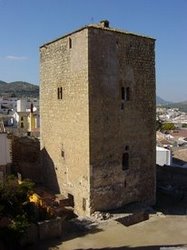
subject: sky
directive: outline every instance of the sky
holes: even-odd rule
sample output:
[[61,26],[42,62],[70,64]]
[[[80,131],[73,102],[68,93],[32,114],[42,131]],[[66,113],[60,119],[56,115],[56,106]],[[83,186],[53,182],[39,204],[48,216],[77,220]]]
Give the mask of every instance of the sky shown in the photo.
[[101,20],[106,19],[110,21],[110,26],[116,28],[152,37],[156,39],[156,46],[155,50],[156,56],[156,78],[157,94],[166,100],[175,102],[180,101],[187,100],[187,0],[0,0],[0,80],[8,82],[21,80],[35,84],[39,84],[39,47],[45,43],[88,24],[93,23],[97,23]]

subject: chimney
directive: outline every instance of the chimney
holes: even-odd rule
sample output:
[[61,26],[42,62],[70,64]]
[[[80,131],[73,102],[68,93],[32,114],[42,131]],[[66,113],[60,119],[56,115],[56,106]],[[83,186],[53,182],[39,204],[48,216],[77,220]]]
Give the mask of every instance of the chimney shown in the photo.
[[31,103],[30,112],[33,113],[33,103]]
[[109,21],[107,20],[101,20],[100,22],[100,26],[104,28],[109,28]]

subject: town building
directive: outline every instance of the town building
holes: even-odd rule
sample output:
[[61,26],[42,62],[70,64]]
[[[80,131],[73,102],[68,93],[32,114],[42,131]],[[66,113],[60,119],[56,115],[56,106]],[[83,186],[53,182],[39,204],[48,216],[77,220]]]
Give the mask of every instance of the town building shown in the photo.
[[0,97],[0,113],[4,114],[8,114],[10,109],[11,111],[12,109],[16,110],[17,106],[17,99],[19,98],[13,97]]
[[7,134],[5,130],[4,125],[2,121],[0,121],[0,184],[4,183],[5,180],[7,175],[10,171],[10,165],[12,161],[11,156],[11,141]]
[[40,51],[40,73],[41,81],[40,86],[41,146],[43,166],[43,182],[55,192],[70,194],[74,198],[75,210],[79,215],[88,215],[97,210],[106,210],[118,208],[132,202],[143,202],[150,205],[155,203],[155,176],[156,154],[155,125],[156,110],[155,99],[155,39],[148,37],[111,28],[108,21],[103,21],[99,24],[89,25],[41,46]]
[[39,102],[38,98],[26,97],[25,98],[21,98],[17,100],[17,112],[26,112],[24,111],[30,112],[31,110],[31,105],[32,105],[34,113],[35,111],[39,111]]

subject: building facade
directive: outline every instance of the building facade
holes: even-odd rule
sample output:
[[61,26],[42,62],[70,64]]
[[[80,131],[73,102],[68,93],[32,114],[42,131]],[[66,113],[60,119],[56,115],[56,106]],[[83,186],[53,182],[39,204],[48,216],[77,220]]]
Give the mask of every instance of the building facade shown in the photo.
[[40,98],[41,120],[41,147],[43,158],[44,182],[56,192],[63,192],[71,194],[74,198],[76,213],[83,215],[88,215],[97,210],[105,210],[117,208],[132,202],[144,202],[152,205],[155,201],[155,165],[156,161],[155,152],[156,145],[155,140],[155,56],[154,48],[155,40],[151,38],[110,28],[109,22],[105,21],[97,25],[89,25],[40,47],[41,74]]
[[11,154],[11,139],[10,139],[5,131],[4,125],[2,121],[0,121],[0,184],[3,184],[5,182],[7,175],[10,171],[10,165],[12,161]]

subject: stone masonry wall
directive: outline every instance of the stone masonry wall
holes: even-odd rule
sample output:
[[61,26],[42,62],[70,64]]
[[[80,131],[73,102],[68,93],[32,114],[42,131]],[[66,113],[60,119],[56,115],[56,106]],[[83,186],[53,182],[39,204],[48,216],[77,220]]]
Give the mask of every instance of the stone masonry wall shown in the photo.
[[[80,214],[84,214],[90,209],[87,207],[89,203],[89,129],[88,102],[88,50],[87,29],[77,32],[49,44],[42,46],[40,50],[41,62],[41,77],[40,98],[41,120],[41,147],[43,158],[43,168],[46,185],[56,192],[69,193],[74,196],[75,207],[75,211]],[[62,99],[57,98],[58,93],[58,88],[62,88]]]
[[20,173],[23,179],[27,179],[26,178],[30,179],[34,182],[39,184],[43,181],[41,172],[40,155],[40,143],[38,139],[37,138],[29,137],[21,137],[13,136],[12,141],[12,169],[14,173]]
[[[154,39],[92,26],[88,26],[53,42],[43,45],[40,49],[41,71],[40,103],[41,115],[41,147],[43,162],[43,175],[46,185],[56,192],[69,193],[74,196],[75,210],[79,215],[87,215],[96,210],[105,210],[120,207],[130,202],[143,201],[149,204],[153,204],[155,200],[155,79],[154,50]],[[122,157],[124,153],[129,154],[128,169],[122,170]],[[58,99],[58,91],[61,87],[63,92],[62,99]],[[126,91],[122,96],[122,89]],[[127,98],[127,88],[129,99]]]
[[[144,37],[134,35],[111,31],[107,29],[89,28],[89,87],[90,141],[90,151],[91,177],[90,181],[91,191],[91,210],[105,210],[120,207],[130,202],[143,201],[149,204],[153,204],[155,200],[155,75],[154,52],[154,40]],[[122,171],[122,156],[125,152],[129,154],[129,168]],[[122,87],[129,88],[129,101],[122,100]]]

